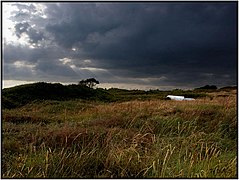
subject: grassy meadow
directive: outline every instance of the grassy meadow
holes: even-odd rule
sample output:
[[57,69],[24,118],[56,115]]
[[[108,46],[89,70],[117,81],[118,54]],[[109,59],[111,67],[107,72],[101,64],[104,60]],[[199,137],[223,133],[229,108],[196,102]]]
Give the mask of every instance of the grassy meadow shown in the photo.
[[238,132],[237,121],[237,90],[225,91],[206,92],[207,96],[198,98],[194,101],[175,101],[156,98],[133,99],[128,101],[105,102],[75,99],[66,101],[52,100],[35,101],[16,108],[2,110],[2,178],[234,178],[238,177],[237,172],[237,136]]

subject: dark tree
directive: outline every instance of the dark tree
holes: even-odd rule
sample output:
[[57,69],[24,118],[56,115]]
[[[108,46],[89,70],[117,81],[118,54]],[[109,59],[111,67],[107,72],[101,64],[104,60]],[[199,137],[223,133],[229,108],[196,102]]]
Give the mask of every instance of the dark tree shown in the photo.
[[82,80],[80,81],[79,81],[78,85],[84,86],[88,85],[86,83],[86,80]]
[[90,79],[82,80],[79,82],[79,85],[86,86],[90,88],[92,88],[97,84],[99,84],[99,80],[98,82],[95,78],[88,78]]

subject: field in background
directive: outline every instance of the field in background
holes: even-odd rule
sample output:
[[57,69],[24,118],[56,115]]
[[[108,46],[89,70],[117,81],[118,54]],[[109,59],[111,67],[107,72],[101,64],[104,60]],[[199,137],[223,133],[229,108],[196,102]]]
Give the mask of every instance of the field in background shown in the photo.
[[2,178],[9,178],[126,178],[237,178],[237,136],[238,132],[237,121],[237,93],[235,89],[231,91],[225,91],[206,93],[207,96],[198,98],[194,101],[173,101],[153,98],[143,94],[139,94],[137,99],[121,102],[107,102],[80,100],[73,100],[63,101],[53,100],[37,101],[12,109],[2,109]]

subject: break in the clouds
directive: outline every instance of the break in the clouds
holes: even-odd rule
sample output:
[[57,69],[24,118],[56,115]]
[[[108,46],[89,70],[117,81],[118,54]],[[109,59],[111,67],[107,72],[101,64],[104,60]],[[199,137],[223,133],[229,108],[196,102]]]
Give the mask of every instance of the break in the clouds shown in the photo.
[[111,3],[107,2],[95,3],[74,2],[70,3],[9,3],[2,3],[3,7],[3,80],[10,80],[64,82],[77,82],[82,79],[94,77],[103,84],[113,87],[119,85],[126,88],[157,88],[161,89],[174,88],[191,88],[209,84],[220,86],[235,85],[237,77],[237,2],[159,2],[149,3],[133,2]]

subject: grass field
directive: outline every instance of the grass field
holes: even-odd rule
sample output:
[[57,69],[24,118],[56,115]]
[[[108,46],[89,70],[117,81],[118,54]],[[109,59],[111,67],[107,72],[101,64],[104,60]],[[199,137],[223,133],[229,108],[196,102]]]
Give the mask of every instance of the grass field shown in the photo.
[[237,178],[237,136],[238,132],[237,121],[237,91],[223,92],[209,92],[211,98],[205,97],[199,98],[194,101],[175,101],[155,99],[134,100],[123,102],[114,102],[108,103],[78,100],[60,101],[47,100],[32,103],[13,109],[3,109],[2,114],[2,178],[9,178]]

